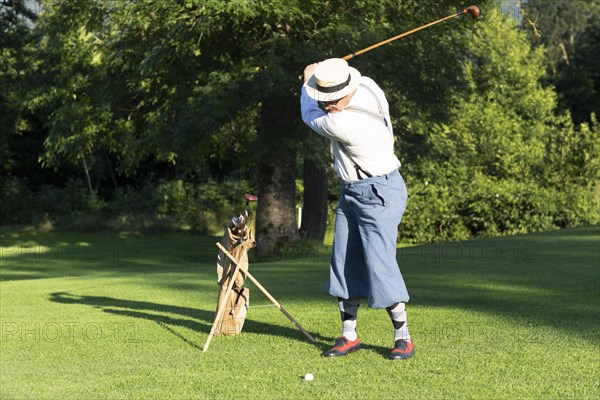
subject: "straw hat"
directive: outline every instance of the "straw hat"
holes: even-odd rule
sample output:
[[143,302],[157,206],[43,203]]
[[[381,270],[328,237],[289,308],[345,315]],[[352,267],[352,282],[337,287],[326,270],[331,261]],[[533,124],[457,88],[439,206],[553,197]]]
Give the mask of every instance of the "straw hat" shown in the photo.
[[359,86],[361,75],[359,71],[348,65],[347,61],[339,58],[332,58],[320,62],[315,69],[314,75],[307,81],[308,88],[307,92],[310,97],[318,101],[334,101],[342,98],[353,92]]

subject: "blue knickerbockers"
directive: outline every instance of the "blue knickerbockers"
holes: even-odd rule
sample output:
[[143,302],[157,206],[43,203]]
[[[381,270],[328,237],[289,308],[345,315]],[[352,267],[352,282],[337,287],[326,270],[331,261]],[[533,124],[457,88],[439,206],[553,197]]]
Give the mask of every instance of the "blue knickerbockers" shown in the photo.
[[370,308],[384,308],[399,302],[408,302],[409,296],[396,259],[396,244],[398,228],[406,207],[407,193],[404,181],[397,169],[388,174],[352,182],[342,182],[340,199],[336,214],[333,250],[330,267],[330,277],[326,287],[329,294],[342,299],[366,298]]

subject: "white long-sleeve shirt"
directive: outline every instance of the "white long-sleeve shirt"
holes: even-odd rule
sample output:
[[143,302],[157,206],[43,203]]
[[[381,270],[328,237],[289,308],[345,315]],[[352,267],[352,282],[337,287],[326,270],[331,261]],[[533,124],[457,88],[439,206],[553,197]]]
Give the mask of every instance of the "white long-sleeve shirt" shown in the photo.
[[[303,121],[316,132],[330,140],[334,159],[334,169],[340,179],[347,182],[359,180],[354,165],[357,164],[364,170],[375,176],[386,174],[400,166],[400,162],[394,153],[394,140],[389,117],[389,106],[384,94],[377,84],[371,79],[363,76],[355,94],[351,99],[348,106],[355,106],[372,111],[379,115],[378,103],[372,93],[363,86],[368,86],[378,98],[384,114],[390,126],[389,129],[380,121],[364,113],[346,109],[335,113],[326,113],[318,107],[318,103],[307,94],[306,84],[303,85],[301,99],[301,111]],[[361,173],[362,178],[366,177]]]

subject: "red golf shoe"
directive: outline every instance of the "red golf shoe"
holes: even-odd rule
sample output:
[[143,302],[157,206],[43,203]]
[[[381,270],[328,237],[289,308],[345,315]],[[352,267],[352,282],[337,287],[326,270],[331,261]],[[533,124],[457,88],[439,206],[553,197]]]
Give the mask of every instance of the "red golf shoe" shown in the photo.
[[413,341],[409,342],[403,339],[400,339],[395,341],[394,347],[388,357],[388,358],[392,360],[401,359],[405,359],[413,356],[414,352],[414,345]]
[[355,341],[351,341],[346,338],[342,336],[342,337],[338,338],[336,342],[334,347],[322,353],[322,356],[327,357],[344,356],[352,352],[359,350],[360,344],[358,337]]

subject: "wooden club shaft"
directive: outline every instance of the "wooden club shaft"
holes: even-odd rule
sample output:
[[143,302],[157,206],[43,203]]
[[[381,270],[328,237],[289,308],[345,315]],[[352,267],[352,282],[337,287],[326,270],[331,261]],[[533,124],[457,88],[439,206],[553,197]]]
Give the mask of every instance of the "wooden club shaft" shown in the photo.
[[396,40],[414,33],[427,28],[434,25],[442,22],[459,16],[463,14],[468,12],[468,8],[464,10],[456,13],[433,22],[427,24],[409,31],[388,39],[368,47],[353,53],[346,55],[341,59],[348,60],[362,54],[381,46]]

